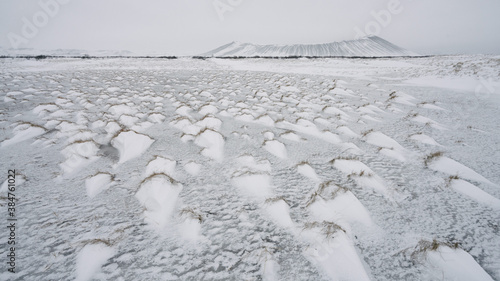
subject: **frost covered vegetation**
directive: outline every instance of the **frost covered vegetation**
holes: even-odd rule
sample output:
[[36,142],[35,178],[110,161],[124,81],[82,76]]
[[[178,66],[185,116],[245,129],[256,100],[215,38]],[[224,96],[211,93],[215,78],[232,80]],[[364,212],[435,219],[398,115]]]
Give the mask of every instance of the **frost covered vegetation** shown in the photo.
[[[455,56],[451,57],[380,59],[217,60],[129,58],[113,59],[58,59],[30,60],[5,58],[0,60],[0,172],[16,168],[18,208],[18,273],[0,272],[1,280],[400,280],[500,280],[500,123],[498,119],[500,103],[500,58],[484,56]],[[2,180],[0,205],[6,209],[7,182]],[[480,86],[481,96],[473,93]]]

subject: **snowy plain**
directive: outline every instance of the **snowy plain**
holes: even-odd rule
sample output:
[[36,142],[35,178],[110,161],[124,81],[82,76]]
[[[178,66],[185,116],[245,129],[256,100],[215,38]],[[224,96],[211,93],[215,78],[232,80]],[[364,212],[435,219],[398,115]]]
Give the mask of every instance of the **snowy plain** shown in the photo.
[[[17,273],[0,272],[1,280],[500,280],[500,57],[478,55],[380,59],[305,59],[283,60],[255,59],[88,59],[0,59],[0,173],[0,204],[5,221],[7,216],[7,169],[17,171],[18,225]],[[6,256],[6,244],[2,242],[0,256]]]

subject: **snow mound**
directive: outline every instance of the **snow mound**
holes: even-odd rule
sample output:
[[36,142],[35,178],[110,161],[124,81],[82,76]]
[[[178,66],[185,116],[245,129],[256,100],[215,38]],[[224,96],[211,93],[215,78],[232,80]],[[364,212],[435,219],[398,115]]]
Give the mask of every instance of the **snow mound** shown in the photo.
[[297,142],[299,142],[303,141],[302,137],[292,132],[286,132],[280,135],[281,138]]
[[345,126],[341,126],[336,129],[336,130],[340,132],[341,134],[346,136],[348,137],[355,138],[359,138],[359,135],[354,132],[349,128]]
[[153,174],[159,174],[161,173],[173,176],[174,175],[177,162],[168,158],[157,156],[156,158],[148,163],[145,173],[144,172],[145,177],[151,176]]
[[137,110],[132,107],[129,106],[124,104],[119,104],[121,105],[114,105],[109,108],[108,111],[116,117],[118,117],[125,114],[128,115],[135,115],[137,112]]
[[456,191],[464,195],[469,197],[479,203],[490,207],[496,210],[500,210],[500,200],[485,192],[479,188],[472,184],[466,181],[458,179],[459,180],[452,180],[451,187]]
[[127,132],[122,132],[111,141],[112,146],[119,150],[120,156],[119,163],[123,163],[134,158],[141,156],[151,145],[155,141],[148,136],[131,131],[125,131]]
[[36,126],[29,124],[20,124],[13,129],[13,133],[14,135],[12,138],[5,140],[1,143],[1,147],[3,147],[7,146],[27,140],[41,135],[45,133],[47,131],[43,128],[38,126]]
[[429,251],[427,254],[427,263],[436,270],[435,277],[441,280],[468,281],[484,281],[493,280],[473,258],[470,254],[460,249],[454,249],[445,246],[441,246],[435,251]]
[[297,166],[298,173],[302,174],[302,175],[315,181],[319,181],[319,177],[318,176],[314,170],[310,165],[306,163],[302,163]]
[[330,221],[334,220],[339,224],[344,226],[349,229],[348,225],[342,224],[342,221],[349,224],[356,223],[362,224],[363,226],[370,227],[374,225],[369,212],[366,208],[356,197],[352,192],[348,191],[338,192],[334,199],[327,200],[319,199],[309,206],[309,209],[315,218],[326,221]]
[[[309,234],[309,238],[314,242],[307,249],[304,254],[311,262],[315,264],[332,280],[345,280],[368,281],[370,279],[356,250],[353,243],[343,231],[337,231],[332,239],[325,241],[325,239],[316,233]],[[308,234],[305,232],[304,236]]]
[[430,169],[437,171],[454,176],[456,175],[462,178],[474,181],[482,182],[494,185],[494,184],[473,170],[458,162],[452,159],[443,156],[433,161],[429,166]]
[[344,159],[335,159],[333,163],[334,167],[343,173],[354,179],[358,185],[370,188],[379,193],[389,198],[393,198],[392,197],[389,190],[386,186],[383,179],[377,175],[367,166],[361,162],[356,160]]
[[410,139],[426,144],[431,145],[437,146],[441,146],[440,144],[436,142],[433,138],[427,135],[423,134],[415,134],[411,136],[410,135]]
[[380,153],[395,159],[403,162],[406,161],[406,157],[404,156],[406,153],[406,149],[400,145],[397,141],[380,132],[372,132],[366,135],[366,142],[373,145],[377,146],[381,148]]
[[76,262],[76,281],[88,281],[92,280],[95,275],[100,271],[102,265],[108,260],[115,255],[116,250],[101,243],[95,244],[89,244],[85,246],[78,254]]
[[148,116],[148,120],[153,123],[158,123],[158,124],[163,122],[166,118],[163,114],[157,113],[153,113]]
[[370,132],[366,137],[367,144],[368,143],[381,147],[385,148],[394,149],[401,151],[405,150],[398,142],[384,134],[380,132]]
[[201,233],[201,229],[202,217],[193,210],[189,209],[185,209],[181,211],[181,219],[184,219],[179,225],[179,232],[182,240],[189,242],[198,242],[206,239]]
[[176,205],[179,194],[182,189],[182,185],[176,182],[168,176],[163,174],[158,174],[146,179],[141,185],[140,190],[136,193],[136,197],[139,201],[147,210],[144,212],[146,221],[152,225],[162,229],[170,219]]
[[199,146],[204,148],[201,153],[204,156],[213,159],[217,161],[222,161],[224,154],[224,147],[225,141],[223,136],[218,132],[214,131],[210,129],[207,129],[202,132],[195,138],[194,143]]
[[441,130],[446,130],[448,129],[439,123],[427,117],[419,115],[418,115],[411,119],[411,120],[415,122],[420,123],[431,126],[433,128]]
[[113,176],[109,174],[105,173],[99,173],[85,180],[86,191],[87,189],[87,195],[91,198],[93,198],[100,193],[104,191],[110,187],[113,181]]
[[264,208],[266,212],[275,223],[280,227],[294,229],[294,224],[290,216],[290,208],[288,204],[282,199],[276,200],[269,200],[266,204]]
[[249,155],[244,155],[240,156],[236,159],[239,165],[243,166],[253,171],[268,172],[272,171],[271,170],[271,165],[269,161],[270,160],[265,159],[261,160],[256,160],[253,156]]
[[284,144],[279,141],[275,140],[270,140],[272,141],[266,141],[263,147],[270,153],[279,158],[285,159],[286,157],[287,159],[287,150]]
[[59,165],[65,174],[71,174],[80,169],[95,161],[100,157],[96,155],[100,149],[94,141],[78,141],[69,145],[60,152],[65,156],[66,160]]

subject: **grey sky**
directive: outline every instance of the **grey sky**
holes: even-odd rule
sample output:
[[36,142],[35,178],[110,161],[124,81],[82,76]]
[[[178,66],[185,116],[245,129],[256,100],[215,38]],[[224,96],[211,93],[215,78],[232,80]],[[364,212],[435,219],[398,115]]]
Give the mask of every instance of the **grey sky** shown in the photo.
[[[101,49],[128,50],[138,53],[153,53],[183,55],[199,54],[232,41],[238,41],[263,44],[323,43],[352,39],[356,36],[356,29],[375,31],[379,36],[400,46],[421,53],[489,53],[500,54],[500,38],[498,29],[500,25],[500,0],[359,0],[355,1],[325,0],[65,0],[66,4],[56,2],[64,0],[1,0],[0,5],[0,46],[7,48],[12,46],[11,40],[19,47],[43,49],[69,48],[95,50]],[[58,3],[57,10],[53,5],[46,12],[38,3]],[[35,26],[35,31],[26,28],[27,21]],[[378,22],[374,14],[380,15]],[[23,28],[28,37],[23,35]]]

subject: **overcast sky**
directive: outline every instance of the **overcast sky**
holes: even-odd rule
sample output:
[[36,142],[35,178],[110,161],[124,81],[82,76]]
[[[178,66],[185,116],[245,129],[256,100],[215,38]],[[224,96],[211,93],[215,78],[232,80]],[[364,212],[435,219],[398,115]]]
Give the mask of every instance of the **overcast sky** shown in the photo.
[[50,49],[129,50],[136,53],[150,53],[180,55],[200,54],[232,41],[237,41],[261,44],[325,43],[336,41],[354,39],[359,31],[373,33],[399,46],[424,54],[469,53],[489,53],[500,54],[500,0],[354,0],[153,0],[0,0],[0,44],[3,48],[16,47],[23,48]]

